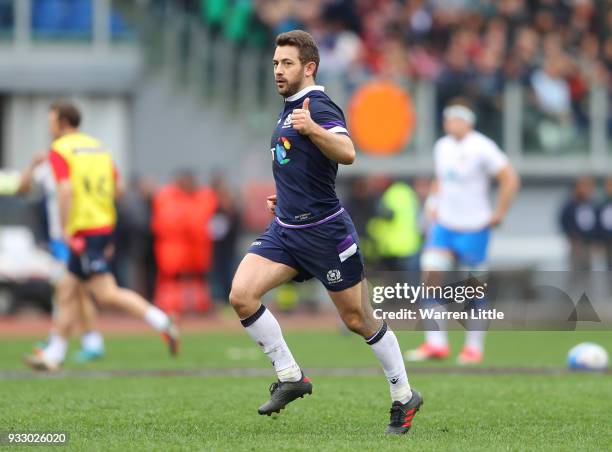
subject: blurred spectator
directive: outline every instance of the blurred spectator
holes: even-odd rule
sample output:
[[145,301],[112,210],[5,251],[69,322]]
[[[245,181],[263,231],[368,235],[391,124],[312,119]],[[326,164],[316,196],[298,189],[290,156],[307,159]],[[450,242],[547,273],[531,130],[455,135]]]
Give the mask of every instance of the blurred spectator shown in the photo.
[[[572,103],[572,87],[570,83],[571,67],[571,61],[564,55],[555,50],[551,50],[551,55],[545,58],[542,68],[536,69],[533,73],[530,80],[534,99],[534,109],[528,110],[525,116],[525,132],[531,135],[532,141],[527,140],[527,146],[533,149],[539,149],[557,153],[575,144],[578,121],[576,121],[576,128],[572,123],[572,112],[582,112],[581,108],[572,108],[576,105]],[[577,76],[575,88],[581,81]],[[583,123],[587,120],[583,116],[579,116]],[[575,92],[577,98],[579,93]]]
[[155,253],[158,270],[155,301],[158,305],[167,312],[179,314],[187,310],[203,312],[212,307],[206,277],[211,268],[213,247],[208,225],[217,207],[216,195],[210,188],[198,186],[194,174],[189,170],[183,170],[178,173],[174,182],[162,188],[153,198],[152,226],[155,243]]
[[561,228],[568,241],[570,249],[570,269],[573,271],[590,271],[592,267],[593,244],[596,238],[597,232],[597,207],[594,198],[595,187],[593,179],[589,176],[583,176],[576,181],[574,187],[571,197],[566,201],[561,210],[559,219]]
[[367,232],[367,222],[376,214],[377,197],[373,192],[368,179],[364,177],[356,177],[351,183],[348,197],[345,206],[353,221],[357,233],[360,239],[360,246],[363,251],[365,262],[369,263],[374,253],[372,241]]
[[402,271],[419,272],[419,253],[421,246],[421,232],[419,221],[420,202],[415,192],[406,182],[396,181],[385,190],[379,202],[377,215],[368,222],[367,229],[375,244],[376,253],[379,258],[378,270],[387,271]]
[[297,16],[296,2],[289,0],[255,0],[256,9],[260,20],[270,28],[272,36],[274,35],[302,27]]
[[130,188],[119,201],[117,206],[118,214],[118,227],[121,231],[117,246],[116,259],[119,254],[126,255],[126,264],[118,266],[122,269],[119,272],[125,275],[127,286],[139,292],[148,299],[153,299],[156,273],[155,256],[153,248],[153,233],[151,229],[151,214],[153,195],[156,189],[156,184],[154,180],[145,176],[131,180]]
[[418,199],[419,204],[418,221],[418,225],[421,237],[421,243],[424,244],[431,221],[431,218],[427,218],[425,210],[425,204],[431,189],[431,179],[427,177],[417,177],[413,183],[413,188]]
[[211,185],[217,199],[217,209],[210,223],[210,230],[214,244],[212,272],[211,276],[213,299],[227,304],[236,265],[236,254],[241,222],[240,213],[240,207],[237,202],[225,179],[222,175],[216,175],[213,179]]
[[321,69],[318,73],[320,80],[324,81],[325,77],[329,75],[347,74],[352,71],[361,56],[362,49],[360,37],[354,32],[345,28],[344,22],[339,18],[335,18],[327,23],[327,28],[321,35],[319,39],[320,45],[319,49],[320,53],[320,63]]
[[612,271],[612,176],[608,176],[604,182],[604,198],[601,204],[598,206],[597,215],[598,234],[600,242],[604,251],[605,259],[606,271]]
[[532,84],[538,105],[541,111],[561,121],[567,118],[570,112],[570,91],[568,83],[564,76],[564,61],[559,57],[550,57],[546,59],[542,68],[535,71],[531,79]]
[[116,225],[113,234],[112,260],[110,264],[112,272],[117,282],[118,286],[125,288],[131,288],[131,278],[129,274],[129,250],[130,242],[129,229],[127,225],[129,214],[120,201],[116,205],[117,218]]
[[449,100],[463,95],[470,91],[470,86],[474,80],[474,73],[470,65],[471,58],[468,54],[468,48],[477,45],[473,40],[476,38],[471,34],[460,35],[458,34],[452,38],[451,43],[446,53],[444,61],[444,66],[437,80],[438,92],[438,111],[441,113],[443,106],[447,104]]
[[475,83],[478,88],[473,96],[475,101],[474,107],[478,112],[479,116],[478,127],[481,132],[498,142],[501,142],[502,138],[501,122],[499,118],[501,114],[502,90],[504,84],[501,66],[501,53],[490,49],[482,52],[476,61],[476,68]]
[[526,26],[517,31],[514,48],[510,50],[510,58],[506,61],[505,71],[508,78],[520,81],[523,85],[528,85],[536,66],[536,58],[538,54],[539,46],[539,36],[534,28]]
[[357,234],[361,237],[367,234],[366,228],[368,220],[375,214],[377,201],[370,186],[367,178],[359,176],[354,178],[351,184],[348,198],[346,204],[346,208],[350,214],[355,226]]

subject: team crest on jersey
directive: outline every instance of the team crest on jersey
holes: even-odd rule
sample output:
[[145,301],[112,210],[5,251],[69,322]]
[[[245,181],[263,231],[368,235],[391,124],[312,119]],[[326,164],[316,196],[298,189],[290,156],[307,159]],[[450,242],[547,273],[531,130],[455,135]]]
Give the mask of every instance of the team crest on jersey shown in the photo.
[[283,123],[282,128],[288,128],[292,126],[292,113],[288,114],[284,122]]
[[284,165],[290,162],[290,160],[287,156],[287,151],[291,150],[291,143],[287,138],[280,136],[277,141],[276,147],[271,149],[272,154],[272,158],[276,160],[280,165]]

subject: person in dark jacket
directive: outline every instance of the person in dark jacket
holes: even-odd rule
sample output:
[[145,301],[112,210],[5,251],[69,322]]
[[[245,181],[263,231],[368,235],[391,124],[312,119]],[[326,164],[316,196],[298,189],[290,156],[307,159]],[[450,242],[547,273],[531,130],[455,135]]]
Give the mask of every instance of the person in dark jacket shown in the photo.
[[237,247],[240,231],[241,218],[239,206],[233,193],[223,175],[215,174],[211,185],[216,195],[218,203],[216,211],[210,222],[210,230],[213,241],[213,265],[211,273],[213,297],[217,302],[228,303],[232,280],[237,265]]
[[573,271],[590,271],[592,267],[593,246],[597,237],[597,206],[594,199],[595,186],[593,178],[589,176],[581,176],[575,183],[572,195],[565,203],[562,207],[559,220],[561,228],[569,243],[570,253],[570,269]]
[[612,271],[612,176],[609,176],[604,182],[604,199],[599,205],[597,211],[597,220],[598,240],[603,249],[605,260],[605,271]]

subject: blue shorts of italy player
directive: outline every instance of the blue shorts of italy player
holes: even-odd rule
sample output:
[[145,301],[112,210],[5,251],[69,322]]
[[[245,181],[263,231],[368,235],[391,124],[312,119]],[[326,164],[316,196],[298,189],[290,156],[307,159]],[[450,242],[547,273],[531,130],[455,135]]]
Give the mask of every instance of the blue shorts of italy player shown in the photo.
[[450,229],[436,222],[431,228],[426,246],[426,248],[432,248],[445,249],[450,251],[456,256],[458,263],[471,267],[475,267],[486,262],[487,252],[490,235],[490,228],[488,227],[475,231],[458,231]]
[[83,237],[85,241],[84,249],[80,254],[71,249],[68,265],[68,271],[82,280],[86,280],[95,275],[110,272],[110,266],[107,255],[107,249],[112,241],[112,234],[102,234],[100,235],[92,235]]
[[259,255],[273,261],[287,265],[297,270],[298,274],[293,281],[301,282],[314,277],[323,283],[327,290],[337,292],[354,286],[364,278],[364,266],[358,243],[358,237],[351,218],[342,207],[339,211],[322,221],[308,226],[281,225],[277,217],[271,222],[265,233],[252,243],[247,252]]

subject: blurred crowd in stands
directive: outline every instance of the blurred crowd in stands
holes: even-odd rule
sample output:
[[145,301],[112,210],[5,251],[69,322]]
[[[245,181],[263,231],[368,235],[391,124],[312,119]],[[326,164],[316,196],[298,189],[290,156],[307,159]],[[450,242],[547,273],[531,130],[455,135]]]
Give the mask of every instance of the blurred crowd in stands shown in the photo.
[[[348,88],[355,87],[367,77],[378,76],[412,80],[428,80],[436,85],[438,114],[449,99],[459,96],[469,97],[479,113],[479,128],[498,142],[502,141],[502,112],[504,88],[509,80],[517,83],[525,90],[522,125],[524,149],[556,153],[588,149],[591,106],[591,88],[595,83],[607,88],[607,116],[608,142],[612,141],[612,0],[138,0],[137,4],[144,4],[157,11],[182,11],[200,18],[213,35],[233,42],[242,49],[247,44],[269,49],[275,34],[295,28],[304,28],[314,35],[321,49],[320,82],[339,77]],[[39,38],[91,37],[94,0],[32,0],[32,30]],[[114,38],[133,33],[120,12],[134,2],[116,0],[113,5],[109,27]],[[15,0],[0,0],[0,31],[14,27]]]
[[[486,134],[500,141],[502,130],[501,112],[504,85],[513,80],[524,88],[526,105],[523,120],[525,127],[523,140],[527,148],[555,152],[587,147],[590,107],[589,91],[593,82],[608,87],[608,96],[612,96],[612,0],[280,0],[149,0],[159,7],[171,5],[200,16],[210,29],[237,43],[257,43],[269,46],[277,33],[303,27],[314,35],[321,49],[321,67],[318,78],[323,81],[340,74],[346,83],[355,85],[368,76],[377,75],[399,79],[428,80],[436,84],[438,111],[452,98],[460,95],[471,99],[478,109],[480,121],[479,128]],[[608,111],[607,126],[612,137],[612,111]]]

